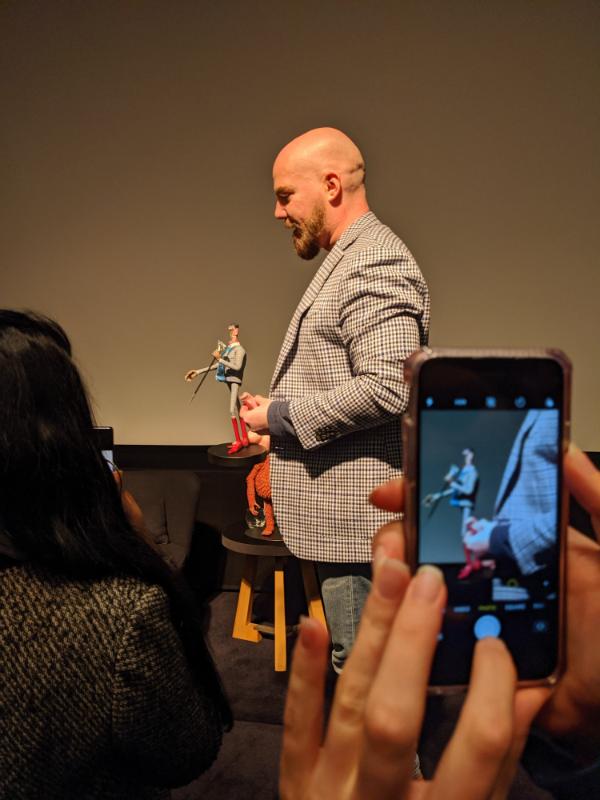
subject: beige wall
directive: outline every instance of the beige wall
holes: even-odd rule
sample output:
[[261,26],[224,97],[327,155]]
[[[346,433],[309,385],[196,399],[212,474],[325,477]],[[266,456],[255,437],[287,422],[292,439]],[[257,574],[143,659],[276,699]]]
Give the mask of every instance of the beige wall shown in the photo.
[[71,335],[78,359],[94,395],[99,421],[113,425],[120,443],[213,443],[229,437],[225,389],[208,380],[191,406],[184,370],[205,364],[229,321],[238,321],[249,357],[246,388],[265,392],[281,340],[295,305],[318,264],[302,262],[293,253],[288,234],[273,221],[270,170],[273,155],[293,135],[320,124],[338,125],[355,138],[367,156],[369,196],[373,209],[407,241],[429,282],[433,299],[432,343],[442,345],[556,345],[571,355],[575,365],[574,436],[585,449],[600,450],[599,279],[600,4],[574,1],[405,2],[401,0],[287,3],[266,1],[44,2],[5,0],[0,5],[0,304],[39,309],[59,319]]

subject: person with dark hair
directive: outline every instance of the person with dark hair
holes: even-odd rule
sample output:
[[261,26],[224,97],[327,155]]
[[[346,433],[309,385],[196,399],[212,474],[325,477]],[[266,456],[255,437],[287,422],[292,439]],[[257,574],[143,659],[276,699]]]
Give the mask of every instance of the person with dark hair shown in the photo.
[[92,414],[80,374],[72,360],[69,339],[58,323],[34,313],[0,310],[0,673],[0,798],[61,798],[168,798],[167,787],[184,785],[212,764],[220,747],[223,729],[231,727],[231,713],[206,644],[194,601],[157,552],[134,530],[124,511],[118,487],[94,440]]

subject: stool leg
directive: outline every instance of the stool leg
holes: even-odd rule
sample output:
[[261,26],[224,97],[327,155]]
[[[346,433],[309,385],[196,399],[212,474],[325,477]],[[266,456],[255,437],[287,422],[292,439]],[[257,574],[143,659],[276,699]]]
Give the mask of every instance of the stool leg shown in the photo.
[[275,671],[286,671],[287,665],[287,654],[285,604],[284,575],[283,567],[284,563],[283,559],[276,558],[274,577],[274,649]]
[[315,572],[315,568],[313,563],[305,560],[300,561],[309,616],[316,619],[326,627],[326,621],[318,583]]
[[241,580],[239,593],[233,629],[232,638],[240,639],[256,643],[262,639],[261,634],[251,622],[251,618],[254,584],[256,573],[257,557],[246,555],[245,558],[243,575]]

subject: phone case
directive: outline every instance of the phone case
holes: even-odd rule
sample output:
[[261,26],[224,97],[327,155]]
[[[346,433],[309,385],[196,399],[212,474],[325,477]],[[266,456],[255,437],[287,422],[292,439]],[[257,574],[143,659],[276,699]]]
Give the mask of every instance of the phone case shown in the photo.
[[[416,569],[418,558],[418,532],[416,524],[417,490],[416,466],[418,462],[418,396],[420,371],[425,363],[437,358],[537,358],[552,359],[560,366],[563,378],[563,404],[561,440],[563,457],[568,448],[570,439],[572,364],[564,352],[555,348],[512,349],[490,348],[434,348],[424,347],[410,355],[404,364],[404,376],[411,389],[408,409],[402,418],[403,465],[405,485],[405,508],[404,523],[407,561],[412,571]],[[557,666],[552,674],[543,679],[518,681],[519,687],[554,685],[564,671],[566,655],[566,573],[567,561],[566,538],[568,519],[568,493],[562,480],[562,465],[559,465],[561,480],[561,510],[559,533],[560,542],[559,559],[559,625]],[[428,686],[428,692],[435,694],[449,694],[464,691],[466,685]]]

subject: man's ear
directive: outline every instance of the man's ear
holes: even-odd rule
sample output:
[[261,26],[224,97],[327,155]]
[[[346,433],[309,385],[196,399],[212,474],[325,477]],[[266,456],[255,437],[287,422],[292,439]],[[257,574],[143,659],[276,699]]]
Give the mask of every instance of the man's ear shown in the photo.
[[340,176],[334,172],[329,172],[324,177],[324,181],[328,201],[334,203],[338,202],[341,198],[341,192],[342,190]]

